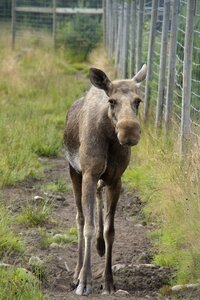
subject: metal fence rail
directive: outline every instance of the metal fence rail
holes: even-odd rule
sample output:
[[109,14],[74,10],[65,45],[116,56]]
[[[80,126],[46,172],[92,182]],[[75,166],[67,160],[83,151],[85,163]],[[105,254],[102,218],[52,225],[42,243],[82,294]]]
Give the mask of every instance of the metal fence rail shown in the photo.
[[143,88],[145,102],[144,105],[144,119],[147,120],[150,114],[154,116],[155,128],[165,127],[167,133],[175,124],[179,132],[180,144],[180,152],[181,156],[187,152],[188,145],[192,143],[198,145],[198,152],[200,144],[200,2],[193,0],[139,0],[104,0],[105,22],[104,20],[105,44],[108,50],[109,56],[114,58],[115,64],[116,74],[123,78],[130,77],[140,68],[142,64],[147,62],[148,68],[148,73],[145,87]]

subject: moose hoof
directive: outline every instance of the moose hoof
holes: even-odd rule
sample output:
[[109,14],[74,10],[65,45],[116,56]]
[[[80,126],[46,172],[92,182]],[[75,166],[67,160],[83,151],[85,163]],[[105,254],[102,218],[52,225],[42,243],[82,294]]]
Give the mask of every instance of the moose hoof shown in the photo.
[[109,290],[105,290],[102,292],[102,296],[114,295],[113,294],[115,293],[114,290],[108,291]]
[[75,294],[76,292],[76,295],[80,296],[85,295],[83,296],[87,296],[92,293],[92,288],[91,284],[84,285],[83,283],[79,283],[78,287],[77,288]]

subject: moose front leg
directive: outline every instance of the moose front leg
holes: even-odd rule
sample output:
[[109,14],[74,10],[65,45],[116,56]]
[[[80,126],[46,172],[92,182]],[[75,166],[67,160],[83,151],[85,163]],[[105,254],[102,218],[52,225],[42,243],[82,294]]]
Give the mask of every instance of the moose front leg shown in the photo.
[[97,180],[91,175],[87,173],[83,175],[82,186],[82,203],[85,221],[84,226],[85,251],[84,256],[83,265],[80,272],[79,277],[79,284],[76,290],[76,294],[79,295],[89,295],[92,291],[92,283],[91,260],[91,243],[94,232],[94,213],[95,197]]
[[104,290],[104,294],[110,294],[114,292],[113,276],[112,271],[112,247],[113,245],[115,232],[114,227],[114,219],[116,208],[120,193],[121,187],[121,180],[119,180],[119,181],[111,186],[107,186],[106,189],[106,194],[105,213],[104,234],[105,243],[106,247],[105,268],[104,275],[105,285]]
[[82,194],[82,176],[79,174],[69,165],[70,175],[72,181],[74,194],[75,199],[76,203],[77,211],[76,219],[78,232],[78,258],[76,267],[74,275],[74,284],[76,285],[78,284],[78,280],[79,274],[83,264],[83,241],[84,243],[83,236],[84,218],[83,213],[81,200]]

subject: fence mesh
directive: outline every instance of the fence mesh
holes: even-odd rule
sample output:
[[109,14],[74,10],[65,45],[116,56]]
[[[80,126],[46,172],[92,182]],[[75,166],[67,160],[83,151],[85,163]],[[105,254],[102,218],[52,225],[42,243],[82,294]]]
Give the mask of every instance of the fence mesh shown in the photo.
[[[161,52],[163,28],[164,17],[166,5],[170,0],[81,0],[15,0],[16,7],[15,12],[15,38],[17,45],[21,45],[21,36],[32,34],[32,40],[36,45],[41,41],[48,38],[53,43],[70,45],[78,50],[82,48],[87,52],[89,51],[88,44],[91,40],[94,44],[98,39],[102,37],[102,23],[104,27],[104,41],[107,48],[109,56],[115,60],[116,73],[121,77],[131,77],[142,64],[148,62],[150,39],[150,35],[153,13],[153,4],[157,3],[156,11],[157,15],[155,30],[154,50],[152,56],[152,75],[149,80],[150,92],[151,90],[150,100],[153,114],[158,100],[161,63]],[[193,46],[192,53],[192,67],[190,101],[190,132],[195,141],[199,142],[200,138],[200,1],[185,0],[170,1],[170,9],[169,26],[167,34],[167,47],[165,77],[167,79],[169,70],[168,66],[169,60],[170,39],[173,34],[171,27],[172,17],[172,7],[175,1],[179,1],[178,22],[176,48],[175,73],[175,78],[173,94],[173,104],[172,121],[176,126],[180,134],[181,128],[181,121],[183,118],[183,78],[185,58],[184,58],[187,16],[189,4],[196,4],[194,15]],[[11,0],[2,0],[0,4],[0,20],[2,28],[10,26],[11,20]],[[168,87],[166,79],[163,91],[164,101],[162,111],[163,116],[167,108],[166,91]],[[65,14],[62,8],[74,10]],[[144,95],[147,91],[143,85],[142,91]],[[104,10],[104,18],[102,21],[102,13]]]
[[[120,77],[129,77],[138,69],[137,62],[140,66],[148,61],[150,46],[150,42],[151,28],[154,11],[152,6],[155,5],[157,14],[156,23],[154,31],[154,44],[151,63],[152,73],[148,81],[150,94],[151,113],[156,117],[156,126],[160,126],[160,122],[157,122],[157,118],[159,119],[158,113],[161,113],[161,123],[167,127],[166,115],[170,112],[167,96],[168,84],[169,75],[172,69],[170,66],[170,47],[173,34],[172,29],[172,20],[173,16],[174,2],[178,3],[178,23],[176,44],[175,69],[175,74],[171,120],[180,136],[182,136],[189,131],[190,133],[190,141],[199,143],[200,137],[200,2],[196,1],[195,13],[192,17],[194,22],[192,57],[192,72],[190,80],[191,82],[190,101],[186,105],[190,107],[190,121],[186,120],[190,130],[184,128],[185,132],[182,132],[182,128],[184,109],[188,110],[183,101],[183,74],[186,67],[185,53],[186,31],[186,27],[189,10],[194,7],[195,1],[189,0],[177,0],[173,1],[165,0],[143,0],[139,1],[135,0],[117,0],[118,6],[117,19],[119,21],[114,30],[119,35],[121,30],[116,30],[121,26],[120,19],[126,19],[126,9],[134,7],[136,11],[136,16],[133,15],[132,9],[130,9],[131,14],[128,38],[128,45],[129,49],[128,62],[124,64],[123,59],[126,54],[123,50],[124,46],[123,43],[127,41],[123,39],[119,51],[119,55],[115,55],[115,66]],[[112,10],[113,0],[105,0],[106,15],[106,25],[105,32],[108,38],[110,32],[108,25],[113,23],[112,14],[108,10]],[[107,42],[106,46],[111,57],[113,45]],[[164,17],[168,7],[170,13],[167,21],[164,26]],[[163,50],[164,36],[167,36],[166,49],[166,55]],[[147,93],[147,85],[142,88],[143,95]],[[162,70],[162,66],[164,75],[164,84],[161,82]],[[132,27],[136,27],[136,32],[134,35]],[[129,66],[129,68],[124,69],[124,66]],[[134,45],[135,49],[131,46]]]

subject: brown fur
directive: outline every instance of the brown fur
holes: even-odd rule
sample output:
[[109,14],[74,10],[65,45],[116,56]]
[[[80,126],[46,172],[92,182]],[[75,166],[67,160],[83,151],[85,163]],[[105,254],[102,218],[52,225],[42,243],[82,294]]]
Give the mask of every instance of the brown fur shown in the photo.
[[[144,66],[132,80],[110,81],[106,75],[101,70],[95,69],[91,69],[90,80],[96,86],[91,88],[85,97],[80,99],[74,103],[68,113],[64,137],[64,141],[66,152],[70,167],[70,173],[72,181],[77,208],[77,224],[79,233],[78,238],[78,260],[74,278],[78,285],[76,292],[79,295],[87,295],[91,293],[92,289],[91,258],[91,242],[94,231],[95,197],[97,200],[98,224],[97,229],[97,249],[100,256],[106,255],[104,276],[106,293],[112,293],[114,289],[112,271],[112,247],[114,239],[114,218],[117,202],[119,198],[121,186],[121,177],[129,163],[131,150],[130,146],[136,145],[139,141],[140,137],[140,126],[137,117],[138,105],[141,100],[138,94],[138,87],[140,82],[145,79],[146,73],[146,66]],[[103,220],[103,211],[102,189],[105,185],[106,197],[104,204],[104,223]],[[83,256],[83,238],[85,241],[85,250]]]

